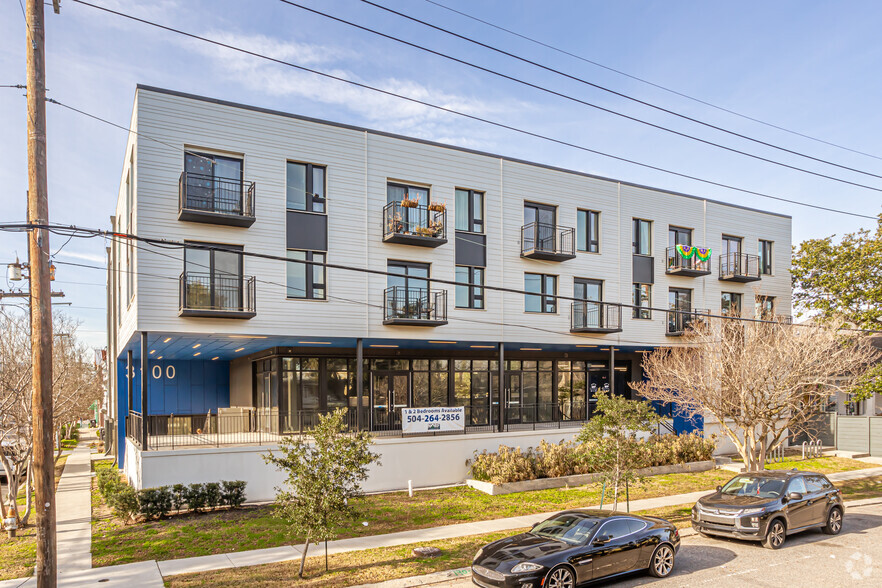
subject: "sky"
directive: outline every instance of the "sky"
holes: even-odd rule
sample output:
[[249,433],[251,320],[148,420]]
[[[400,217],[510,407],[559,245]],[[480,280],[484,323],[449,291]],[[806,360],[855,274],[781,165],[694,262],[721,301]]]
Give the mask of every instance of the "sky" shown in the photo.
[[[882,176],[882,113],[880,109],[882,46],[878,31],[882,8],[879,2],[747,1],[740,2],[604,0],[441,0],[437,2],[587,59],[744,115],[866,154],[854,153],[753,122],[535,44],[450,11],[427,0],[376,0],[378,3],[591,82],[756,139]],[[794,242],[871,227],[874,221],[796,206],[688,180],[437,111],[213,46],[63,0],[60,16],[46,8],[47,86],[50,98],[128,127],[136,84],[140,83],[433,140],[791,215]],[[92,0],[96,4],[326,72],[579,145],[686,174],[799,201],[872,215],[882,212],[882,192],[852,186],[759,161],[683,138],[476,70],[274,0],[158,0],[147,3],[130,0]],[[543,87],[731,147],[882,189],[882,180],[825,165],[709,129],[484,49],[356,0],[296,0],[302,4]],[[127,132],[53,105],[47,104],[50,221],[106,229],[119,192]],[[81,321],[80,333],[92,347],[105,346],[105,271],[63,264],[104,265],[104,241],[53,237],[50,244],[57,265],[55,289],[63,290],[70,305],[57,308]],[[0,223],[26,220],[26,103],[22,90],[0,88]],[[25,84],[25,25],[19,0],[0,0],[0,85]],[[25,235],[0,232],[0,265],[27,258]]]

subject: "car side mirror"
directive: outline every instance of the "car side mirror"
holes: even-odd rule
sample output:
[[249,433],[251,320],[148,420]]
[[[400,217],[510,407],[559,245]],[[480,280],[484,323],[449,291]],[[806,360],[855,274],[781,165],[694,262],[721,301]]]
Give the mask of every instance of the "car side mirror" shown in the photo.
[[531,528],[531,530],[535,529],[539,524],[539,522],[535,522],[537,523],[533,523],[530,528]]
[[611,541],[612,537],[611,535],[607,535],[596,538],[593,542],[593,546],[600,546],[604,545],[610,541]]
[[716,492],[719,493],[721,493],[722,489],[722,486],[718,485],[716,488]]
[[795,492],[790,492],[788,495],[788,499],[792,501],[798,501],[803,499],[803,495],[801,493]]

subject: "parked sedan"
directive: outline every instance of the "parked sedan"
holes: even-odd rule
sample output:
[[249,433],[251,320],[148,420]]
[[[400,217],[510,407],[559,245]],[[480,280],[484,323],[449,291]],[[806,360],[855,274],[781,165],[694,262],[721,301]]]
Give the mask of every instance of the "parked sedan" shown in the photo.
[[760,541],[768,548],[777,549],[784,544],[786,536],[811,528],[821,528],[825,533],[833,535],[840,533],[843,521],[844,509],[840,491],[821,473],[790,471],[765,471],[742,474],[735,477],[713,494],[701,498],[692,509],[692,526],[703,535],[716,535],[741,539]]
[[578,509],[565,511],[537,524],[528,532],[494,542],[482,547],[474,557],[472,568],[473,583],[486,588],[572,588],[587,581],[619,575],[638,570],[647,570],[655,577],[666,577],[672,572],[680,542],[679,532],[671,523],[658,518],[616,514],[604,511]]

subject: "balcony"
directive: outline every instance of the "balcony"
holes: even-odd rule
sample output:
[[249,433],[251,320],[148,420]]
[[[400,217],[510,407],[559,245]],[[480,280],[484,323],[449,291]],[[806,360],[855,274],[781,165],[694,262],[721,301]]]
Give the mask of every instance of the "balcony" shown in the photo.
[[578,301],[571,304],[571,324],[570,333],[613,333],[622,331],[622,307],[618,304],[593,301]]
[[405,205],[401,202],[396,201],[388,204],[384,207],[384,242],[427,247],[434,248],[447,243],[446,224],[446,209],[443,204],[417,205]]
[[758,255],[742,253],[730,253],[719,256],[719,279],[723,281],[737,282],[742,283],[757,281],[761,279],[760,272],[760,260]]
[[187,172],[182,172],[179,181],[179,211],[178,220],[241,227],[249,227],[255,222],[254,203],[255,184],[251,182],[243,182],[239,179],[225,178]]
[[704,309],[693,309],[689,310],[671,310],[667,311],[666,332],[666,336],[682,336],[693,324],[706,321],[711,311]]
[[180,277],[179,304],[179,317],[202,317],[248,319],[256,315],[255,277],[249,276],[221,275],[210,273],[183,272]]
[[384,325],[434,326],[447,325],[447,290],[433,290],[425,288],[408,288],[401,286],[391,286],[384,291]]
[[[677,246],[667,248],[666,253],[666,274],[671,275],[676,275],[688,277],[698,277],[711,274],[710,259],[710,250],[696,247],[686,246]],[[699,257],[700,252],[706,259]]]
[[533,222],[521,227],[521,257],[532,259],[551,261],[563,261],[575,258],[575,229],[567,227],[562,227],[547,223]]

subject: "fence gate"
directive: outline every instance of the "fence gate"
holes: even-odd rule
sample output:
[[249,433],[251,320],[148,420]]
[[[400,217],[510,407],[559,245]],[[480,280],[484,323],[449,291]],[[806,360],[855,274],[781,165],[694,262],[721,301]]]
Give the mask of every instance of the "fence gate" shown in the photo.
[[882,417],[869,417],[870,434],[869,451],[871,456],[882,457]]
[[849,416],[839,415],[837,419],[836,436],[838,450],[849,451],[860,453],[866,453],[876,456],[882,456],[882,417],[856,416]]

